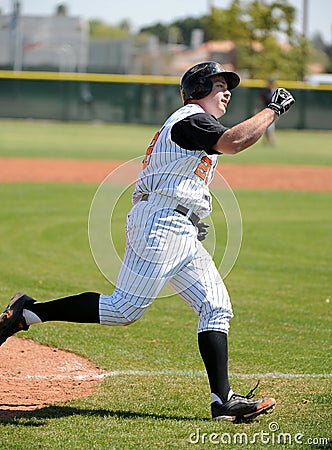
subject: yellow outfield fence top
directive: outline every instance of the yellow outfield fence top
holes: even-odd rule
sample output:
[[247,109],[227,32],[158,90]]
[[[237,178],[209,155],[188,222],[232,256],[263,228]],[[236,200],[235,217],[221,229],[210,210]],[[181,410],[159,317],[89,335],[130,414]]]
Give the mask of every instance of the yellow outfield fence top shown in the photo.
[[[35,71],[22,71],[0,70],[0,79],[12,79],[33,80],[40,81],[44,80],[55,81],[71,81],[94,82],[127,83],[150,84],[170,84],[179,85],[181,77],[150,75],[120,74],[106,74],[92,73],[70,72],[57,72]],[[321,84],[315,85],[307,82],[287,80],[276,80],[276,85],[292,89],[321,90],[332,91],[332,84]],[[266,86],[266,80],[254,79],[243,79],[240,86],[245,87],[252,87],[261,88]]]
[[134,75],[112,74],[85,73],[77,72],[55,72],[33,71],[0,71],[0,78],[15,79],[38,80],[65,81],[76,81],[95,82],[132,83],[155,84],[179,84],[179,77],[146,75]]

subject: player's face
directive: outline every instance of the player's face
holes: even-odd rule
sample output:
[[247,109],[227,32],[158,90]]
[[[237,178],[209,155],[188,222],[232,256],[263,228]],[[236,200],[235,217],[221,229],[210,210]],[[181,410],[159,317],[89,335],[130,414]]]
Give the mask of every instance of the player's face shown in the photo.
[[222,75],[216,75],[210,78],[213,84],[212,90],[208,96],[203,99],[201,105],[205,111],[213,115],[218,118],[222,116],[226,113],[227,106],[230,100],[231,96],[231,92],[228,90],[226,81]]

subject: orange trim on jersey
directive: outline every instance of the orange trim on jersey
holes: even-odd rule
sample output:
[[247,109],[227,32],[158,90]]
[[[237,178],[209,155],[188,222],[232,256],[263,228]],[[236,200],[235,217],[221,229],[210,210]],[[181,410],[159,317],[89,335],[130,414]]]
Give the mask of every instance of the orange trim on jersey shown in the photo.
[[144,159],[142,163],[143,163],[143,169],[145,169],[148,165],[150,161],[151,155],[158,139],[160,135],[164,128],[164,126],[157,132],[156,132],[153,138],[146,151],[146,154]]
[[205,156],[201,158],[201,160],[196,169],[194,173],[197,175],[207,183],[208,182],[208,178],[212,165],[212,161],[209,157]]

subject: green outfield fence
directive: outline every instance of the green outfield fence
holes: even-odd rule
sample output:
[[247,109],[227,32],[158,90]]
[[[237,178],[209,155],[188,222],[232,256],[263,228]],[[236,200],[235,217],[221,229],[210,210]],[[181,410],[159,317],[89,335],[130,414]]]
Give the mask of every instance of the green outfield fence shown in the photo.
[[[151,124],[159,124],[172,112],[180,106],[179,85],[179,77],[135,75],[122,75],[60,72],[39,72],[31,71],[17,72],[2,70],[0,74],[0,118],[22,118],[70,121],[84,121],[125,122]],[[277,124],[279,128],[332,130],[332,85],[313,86],[304,82],[278,81],[278,86],[282,86],[292,91],[296,101],[291,113],[281,117]],[[239,88],[233,92],[233,98],[222,124],[229,126],[242,121],[260,109],[259,100],[259,92],[265,85],[265,80],[244,80]]]

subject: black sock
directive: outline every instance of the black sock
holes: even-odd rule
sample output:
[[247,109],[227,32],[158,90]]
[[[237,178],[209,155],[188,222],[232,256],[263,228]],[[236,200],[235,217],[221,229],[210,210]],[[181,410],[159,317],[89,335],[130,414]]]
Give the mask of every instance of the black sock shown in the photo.
[[216,331],[206,331],[198,334],[198,341],[200,353],[207,371],[211,392],[216,394],[223,402],[227,402],[230,386],[228,376],[228,345],[227,334]]
[[42,322],[51,321],[62,321],[84,323],[100,323],[99,316],[99,298],[100,294],[92,292],[87,292],[42,303],[28,303],[26,309],[30,310],[36,314],[40,318]]

